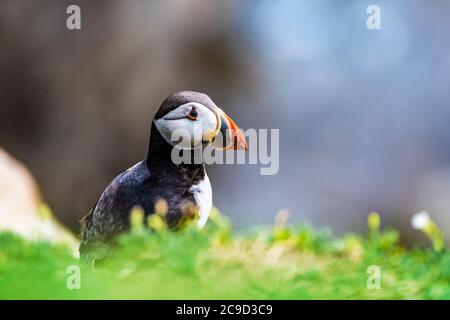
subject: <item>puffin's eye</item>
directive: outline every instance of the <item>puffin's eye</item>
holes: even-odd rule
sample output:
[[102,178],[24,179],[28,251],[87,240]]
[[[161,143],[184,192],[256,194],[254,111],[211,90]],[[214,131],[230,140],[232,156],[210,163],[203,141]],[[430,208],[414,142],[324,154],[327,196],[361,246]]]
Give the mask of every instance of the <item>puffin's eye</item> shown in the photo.
[[198,113],[195,107],[193,107],[190,112],[187,116],[187,118],[194,121],[197,120],[198,116]]

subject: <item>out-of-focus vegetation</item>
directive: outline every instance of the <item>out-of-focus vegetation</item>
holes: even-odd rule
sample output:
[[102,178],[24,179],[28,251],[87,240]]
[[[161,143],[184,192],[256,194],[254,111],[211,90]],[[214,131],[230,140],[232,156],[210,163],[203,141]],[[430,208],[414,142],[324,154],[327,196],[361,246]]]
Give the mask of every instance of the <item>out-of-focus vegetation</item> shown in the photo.
[[[149,228],[145,227],[137,212],[132,218],[133,227],[131,232],[120,237],[111,258],[96,264],[94,269],[79,262],[66,247],[41,241],[26,240],[9,232],[0,233],[0,298],[75,299],[133,298],[138,299],[362,299],[450,299],[450,252],[444,248],[424,248],[406,249],[399,244],[399,233],[394,230],[380,231],[380,218],[375,212],[369,216],[367,235],[350,234],[340,238],[334,238],[329,230],[315,230],[308,226],[287,226],[284,213],[279,214],[274,227],[255,230],[242,235],[235,235],[228,220],[215,209],[206,228],[200,232],[194,225],[188,225],[178,232],[167,231],[157,215],[147,221]],[[374,265],[381,269],[381,289],[368,289],[367,282],[371,275],[367,270]],[[74,265],[81,268],[81,288],[70,290],[66,285],[73,275]]]

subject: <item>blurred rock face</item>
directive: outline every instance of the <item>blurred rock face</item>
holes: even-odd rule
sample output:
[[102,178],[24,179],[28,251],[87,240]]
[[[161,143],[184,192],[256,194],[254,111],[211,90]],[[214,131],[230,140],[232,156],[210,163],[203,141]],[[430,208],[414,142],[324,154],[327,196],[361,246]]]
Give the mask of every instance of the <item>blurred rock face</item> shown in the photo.
[[40,204],[40,197],[38,191],[37,185],[30,174],[23,165],[16,161],[3,150],[0,148],[0,174],[1,178],[0,185],[0,227],[6,229],[11,228],[19,230],[21,229],[25,230],[27,227],[26,219],[37,215],[38,208]]
[[37,185],[29,171],[20,163],[7,154],[4,150],[0,149],[0,230],[6,230],[13,231],[27,238],[51,240],[50,241],[69,244],[75,249],[77,241],[69,232],[59,225],[57,221],[51,216],[51,213],[47,206],[42,202]]

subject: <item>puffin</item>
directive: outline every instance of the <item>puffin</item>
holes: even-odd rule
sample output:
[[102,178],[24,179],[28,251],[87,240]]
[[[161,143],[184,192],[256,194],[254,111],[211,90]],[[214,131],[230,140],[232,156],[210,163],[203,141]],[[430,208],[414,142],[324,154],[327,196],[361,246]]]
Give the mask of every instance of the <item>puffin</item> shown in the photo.
[[[81,259],[93,263],[98,256],[97,251],[110,247],[118,235],[130,229],[130,211],[136,207],[141,207],[146,217],[157,212],[157,204],[163,199],[166,210],[164,216],[168,227],[175,230],[179,227],[186,215],[186,208],[193,208],[196,213],[196,224],[201,228],[205,225],[212,207],[212,188],[205,170],[204,158],[193,158],[194,153],[207,147],[224,150],[247,150],[247,144],[244,135],[231,118],[211,100],[209,96],[203,93],[192,91],[181,91],[169,95],[161,104],[152,121],[148,149],[144,159],[116,177],[106,188],[89,213],[81,221],[81,240],[79,250]],[[190,161],[179,161],[173,156],[186,154],[191,154]]]

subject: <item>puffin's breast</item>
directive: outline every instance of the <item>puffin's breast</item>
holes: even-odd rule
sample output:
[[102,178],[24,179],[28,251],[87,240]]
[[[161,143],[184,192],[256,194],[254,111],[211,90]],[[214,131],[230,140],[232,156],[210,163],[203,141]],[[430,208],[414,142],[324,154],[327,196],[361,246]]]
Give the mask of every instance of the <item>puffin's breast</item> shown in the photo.
[[212,190],[210,182],[206,172],[205,173],[204,179],[197,184],[192,186],[189,191],[193,194],[196,204],[199,208],[200,219],[198,220],[197,225],[202,228],[206,224],[209,215],[212,208]]

